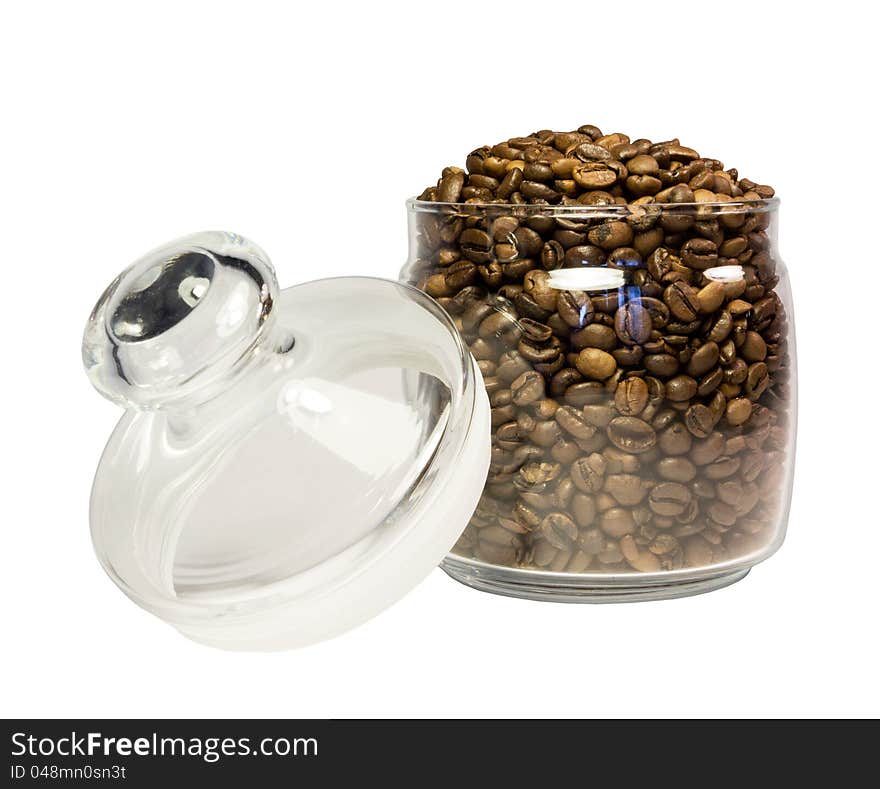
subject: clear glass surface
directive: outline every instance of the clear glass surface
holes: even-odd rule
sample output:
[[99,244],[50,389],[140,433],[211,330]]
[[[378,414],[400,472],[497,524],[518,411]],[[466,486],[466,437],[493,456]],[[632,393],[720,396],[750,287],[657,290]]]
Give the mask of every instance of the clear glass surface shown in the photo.
[[486,590],[526,597],[575,601],[626,600],[687,594],[731,583],[776,550],[784,538],[791,492],[796,416],[794,334],[789,279],[777,251],[777,200],[589,205],[443,203],[414,200],[408,202],[410,254],[401,278],[428,292],[447,309],[480,366],[492,407],[492,464],[480,504],[443,567],[457,579]]
[[454,542],[476,504],[489,458],[489,408],[478,371],[446,313],[422,293],[402,284],[365,277],[316,281],[279,292],[268,259],[255,245],[231,234],[209,233],[187,238],[156,250],[124,272],[103,295],[88,321],[82,350],[88,373],[98,390],[127,409],[108,444],[96,476],[91,505],[92,534],[97,553],[111,577],[133,599],[199,641],[228,648],[265,649],[300,645],[333,635],[355,625],[392,603],[435,567]]

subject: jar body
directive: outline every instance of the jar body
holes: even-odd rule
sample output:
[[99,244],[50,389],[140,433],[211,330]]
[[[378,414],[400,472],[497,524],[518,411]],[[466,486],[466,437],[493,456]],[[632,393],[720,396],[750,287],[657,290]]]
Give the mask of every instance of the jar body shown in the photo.
[[777,253],[777,202],[584,206],[446,204],[409,201],[410,256],[401,278],[433,295],[448,311],[480,366],[492,408],[492,463],[481,501],[443,568],[457,579],[486,590],[533,598],[584,601],[668,597],[708,590],[735,581],[778,548],[784,537],[791,493],[796,421],[796,384],[791,296],[787,272]]

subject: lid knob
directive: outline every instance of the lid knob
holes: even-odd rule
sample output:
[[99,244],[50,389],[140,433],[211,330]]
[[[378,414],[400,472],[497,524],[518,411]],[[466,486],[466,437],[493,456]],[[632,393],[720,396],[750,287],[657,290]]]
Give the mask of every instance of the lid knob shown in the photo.
[[273,268],[265,253],[246,238],[227,232],[205,232],[185,237],[153,250],[122,272],[103,293],[91,313],[83,336],[82,353],[84,366],[93,385],[102,395],[128,408],[150,409],[176,402],[210,387],[248,361],[267,335],[279,291]]

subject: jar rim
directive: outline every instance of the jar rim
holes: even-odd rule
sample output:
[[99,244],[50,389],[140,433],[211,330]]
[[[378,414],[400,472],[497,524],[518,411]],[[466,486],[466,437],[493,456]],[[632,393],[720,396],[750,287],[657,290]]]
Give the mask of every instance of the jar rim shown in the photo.
[[514,213],[572,218],[576,217],[597,218],[638,215],[644,213],[646,209],[659,209],[661,213],[711,216],[731,214],[764,213],[777,210],[781,199],[775,196],[767,199],[749,200],[735,200],[720,202],[647,203],[643,204],[629,203],[605,205],[558,205],[526,203],[453,203],[422,200],[417,197],[411,197],[406,202],[408,210],[417,213],[436,213],[449,214],[454,212],[476,215],[488,213]]

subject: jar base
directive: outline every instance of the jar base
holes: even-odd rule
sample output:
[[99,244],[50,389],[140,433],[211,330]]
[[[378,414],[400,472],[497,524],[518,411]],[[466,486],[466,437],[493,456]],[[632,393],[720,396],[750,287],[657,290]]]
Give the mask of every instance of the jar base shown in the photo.
[[751,571],[749,567],[687,579],[673,577],[663,581],[642,579],[635,573],[631,582],[618,576],[604,581],[594,575],[579,577],[572,574],[543,572],[493,566],[449,555],[441,562],[441,568],[456,581],[478,590],[505,596],[548,602],[575,603],[616,603],[671,599],[700,594],[726,587],[744,578]]

